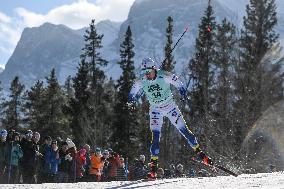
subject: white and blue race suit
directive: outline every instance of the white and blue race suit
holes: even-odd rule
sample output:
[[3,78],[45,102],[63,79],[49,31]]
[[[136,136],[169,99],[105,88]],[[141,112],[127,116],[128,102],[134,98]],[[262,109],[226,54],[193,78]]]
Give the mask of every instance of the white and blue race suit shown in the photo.
[[159,147],[160,135],[164,116],[168,117],[171,122],[179,131],[186,139],[188,143],[194,150],[199,147],[197,140],[193,133],[189,130],[183,117],[178,107],[174,101],[170,86],[171,85],[175,86],[179,91],[182,96],[184,96],[186,91],[183,84],[180,80],[176,75],[165,72],[161,70],[157,70],[157,74],[155,80],[148,80],[143,78],[136,80],[129,94],[129,101],[136,101],[140,98],[141,94],[145,93],[150,104],[150,108],[149,112],[150,118],[150,127],[152,134],[152,138],[150,150],[152,156],[158,156],[159,152]]

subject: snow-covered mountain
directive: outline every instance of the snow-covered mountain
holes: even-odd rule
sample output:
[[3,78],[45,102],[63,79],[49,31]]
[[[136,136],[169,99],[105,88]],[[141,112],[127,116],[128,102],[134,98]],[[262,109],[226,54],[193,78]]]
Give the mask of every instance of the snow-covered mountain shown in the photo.
[[[164,48],[166,41],[165,32],[167,25],[167,17],[172,16],[174,20],[174,41],[175,43],[186,27],[189,26],[189,30],[174,51],[174,57],[177,62],[176,69],[177,74],[181,74],[188,62],[194,50],[195,40],[198,33],[198,25],[209,0],[136,0],[133,4],[129,12],[128,18],[122,23],[117,23],[107,20],[97,24],[98,33],[104,34],[102,54],[105,59],[109,61],[109,65],[105,69],[108,76],[117,79],[122,71],[116,63],[119,58],[119,49],[125,33],[127,26],[130,25],[132,29],[135,48],[135,64],[138,69],[140,61],[144,57],[153,57],[158,63],[163,60]],[[79,61],[79,56],[84,43],[82,36],[86,28],[78,30],[73,30],[63,25],[55,25],[47,23],[39,27],[27,28],[23,31],[21,38],[14,52],[7,63],[4,71],[0,75],[0,80],[6,89],[10,85],[10,81],[18,74],[22,82],[29,87],[38,79],[42,79],[49,74],[51,68],[55,67],[60,81],[62,84],[68,75],[74,75]],[[225,17],[240,26],[242,22],[242,18],[245,13],[245,6],[249,0],[241,0],[237,2],[234,0],[214,0],[212,3],[217,21],[221,21]],[[284,38],[284,1],[277,0],[279,14],[279,25],[277,29],[280,33],[280,37]]]
[[[12,79],[17,75],[19,76],[22,83],[29,87],[35,83],[38,79],[43,79],[50,74],[51,69],[55,68],[58,76],[61,83],[63,83],[67,76],[75,74],[79,60],[79,56],[84,45],[83,34],[86,28],[79,30],[73,30],[63,25],[56,25],[49,23],[45,23],[39,27],[25,28],[17,45],[12,55],[7,63],[4,71],[0,75],[0,79],[2,82],[4,88],[8,88]],[[103,45],[107,46],[115,40],[119,29],[120,23],[108,21],[103,21],[97,24],[97,29],[99,33],[104,33],[105,35]]]
[[277,172],[273,173],[263,173],[250,175],[246,174],[235,177],[230,176],[209,177],[187,178],[165,179],[145,182],[140,180],[138,181],[123,181],[101,182],[90,182],[68,183],[57,183],[35,184],[19,184],[15,185],[11,184],[2,184],[0,189],[13,189],[17,188],[26,189],[55,189],[53,188],[62,189],[83,189],[87,188],[106,189],[113,189],[117,188],[124,189],[137,188],[141,189],[145,188],[150,189],[190,189],[188,188],[197,189],[250,189],[254,188],[263,189],[278,189],[283,188],[284,184],[284,176],[283,172]]

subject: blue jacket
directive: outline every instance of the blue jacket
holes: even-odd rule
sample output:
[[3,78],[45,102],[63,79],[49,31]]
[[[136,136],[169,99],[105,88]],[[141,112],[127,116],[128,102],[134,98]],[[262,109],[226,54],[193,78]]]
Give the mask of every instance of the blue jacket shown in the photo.
[[61,161],[59,157],[59,159],[56,159],[56,154],[60,152],[57,151],[59,150],[55,151],[51,149],[52,150],[47,150],[45,156],[46,154],[45,159],[45,165],[47,169],[47,173],[52,174],[57,174],[58,170],[58,165],[59,165]]

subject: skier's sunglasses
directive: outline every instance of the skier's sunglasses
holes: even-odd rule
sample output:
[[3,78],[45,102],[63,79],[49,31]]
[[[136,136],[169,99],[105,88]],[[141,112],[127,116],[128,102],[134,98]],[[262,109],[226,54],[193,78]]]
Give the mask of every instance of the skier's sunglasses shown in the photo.
[[146,69],[142,69],[142,73],[143,75],[147,75],[151,73],[153,68],[144,68]]

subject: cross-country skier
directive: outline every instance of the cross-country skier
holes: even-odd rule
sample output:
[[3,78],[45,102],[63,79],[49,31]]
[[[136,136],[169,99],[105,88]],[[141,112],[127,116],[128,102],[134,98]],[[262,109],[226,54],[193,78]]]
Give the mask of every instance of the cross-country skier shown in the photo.
[[171,122],[179,131],[186,139],[190,146],[202,160],[206,164],[212,164],[211,160],[200,148],[196,138],[192,132],[188,129],[185,121],[178,107],[174,101],[173,96],[171,92],[170,85],[175,86],[179,91],[183,99],[185,99],[186,91],[181,81],[176,75],[165,72],[157,68],[154,61],[150,58],[143,58],[141,66],[141,79],[136,80],[129,94],[128,105],[130,108],[134,108],[135,104],[142,94],[146,94],[147,98],[150,103],[150,108],[149,112],[150,118],[150,127],[152,134],[152,138],[150,150],[151,154],[151,168],[148,177],[155,178],[158,165],[159,145],[161,130],[162,125],[164,116],[168,117]]

